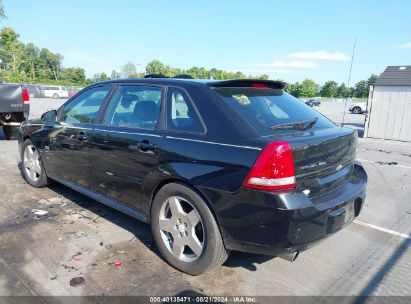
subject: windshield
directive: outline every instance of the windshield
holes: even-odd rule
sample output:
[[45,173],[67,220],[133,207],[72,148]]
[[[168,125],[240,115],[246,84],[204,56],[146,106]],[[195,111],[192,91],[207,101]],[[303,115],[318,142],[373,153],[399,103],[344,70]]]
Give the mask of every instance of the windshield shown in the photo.
[[[280,128],[275,128],[275,126],[282,125],[291,125],[295,123],[308,122],[308,126],[316,129],[323,128],[330,128],[335,126],[333,123],[316,111],[312,109],[301,101],[295,98],[282,90],[272,89],[240,88],[216,88],[215,91],[251,126],[261,135],[267,135],[274,134],[279,132],[284,133],[294,132],[302,128],[298,124],[294,127]],[[313,120],[315,123],[310,124]]]

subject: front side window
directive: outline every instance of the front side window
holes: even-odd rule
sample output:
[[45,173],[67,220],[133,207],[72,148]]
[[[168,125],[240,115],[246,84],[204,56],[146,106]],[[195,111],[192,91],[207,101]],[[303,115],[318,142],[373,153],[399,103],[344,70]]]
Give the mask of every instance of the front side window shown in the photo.
[[198,116],[193,106],[188,97],[181,89],[175,88],[169,88],[167,101],[168,101],[167,128],[167,130],[178,131],[182,132],[203,133],[204,129]]
[[158,121],[160,113],[162,90],[160,87],[141,86],[120,86],[110,104],[105,117],[103,124],[107,125],[154,130]]
[[111,89],[111,86],[104,86],[102,87],[96,87],[88,90],[77,96],[64,106],[62,113],[60,117],[59,122],[73,123],[95,123],[97,116],[99,110],[105,98]]

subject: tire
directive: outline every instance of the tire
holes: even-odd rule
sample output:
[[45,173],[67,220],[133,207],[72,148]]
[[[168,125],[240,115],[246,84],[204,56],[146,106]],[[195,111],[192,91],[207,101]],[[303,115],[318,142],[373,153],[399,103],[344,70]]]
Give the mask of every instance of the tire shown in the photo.
[[12,126],[3,126],[3,132],[6,140],[10,140],[12,138],[13,130]]
[[193,275],[199,275],[220,265],[228,258],[229,252],[225,249],[219,228],[213,215],[206,203],[196,192],[184,185],[175,183],[171,183],[162,187],[156,195],[152,204],[151,211],[151,226],[154,239],[158,249],[163,257],[170,265],[183,272]]
[[37,148],[33,144],[30,139],[26,139],[22,146],[21,158],[23,169],[22,167],[23,174],[26,180],[31,186],[39,188],[45,187],[49,184],[43,164]]
[[362,109],[359,107],[357,106],[352,109],[353,114],[362,114]]
[[59,97],[59,95],[55,93],[54,95],[53,93],[53,98],[56,99],[60,98]]

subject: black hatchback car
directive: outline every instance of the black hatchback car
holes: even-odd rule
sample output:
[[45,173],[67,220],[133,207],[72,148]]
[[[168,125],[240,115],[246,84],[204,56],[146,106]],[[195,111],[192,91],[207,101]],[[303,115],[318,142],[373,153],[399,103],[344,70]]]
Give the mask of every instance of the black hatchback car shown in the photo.
[[164,78],[148,78],[109,81],[91,85],[66,102],[60,109],[43,114],[41,119],[26,121],[20,127],[19,143],[25,178],[34,187],[44,187],[52,179],[133,217],[151,224],[153,235],[158,249],[166,261],[181,271],[196,275],[222,264],[232,250],[280,256],[292,261],[302,251],[349,224],[358,215],[364,203],[367,178],[366,172],[356,160],[357,131],[336,125],[297,99],[284,92],[285,82],[249,80],[205,81]]

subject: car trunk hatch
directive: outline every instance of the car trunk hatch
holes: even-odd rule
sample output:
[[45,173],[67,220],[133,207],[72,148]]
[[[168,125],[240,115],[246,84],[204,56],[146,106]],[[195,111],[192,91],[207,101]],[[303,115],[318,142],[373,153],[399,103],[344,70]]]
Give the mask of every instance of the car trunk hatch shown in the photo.
[[351,129],[334,127],[334,128],[326,129],[309,132],[303,132],[308,134],[291,138],[288,141],[292,147],[295,167],[295,171],[297,183],[297,187],[302,190],[309,190],[304,192],[311,197],[315,197],[332,191],[343,185],[349,178],[353,171],[353,167],[356,156],[357,133]]

